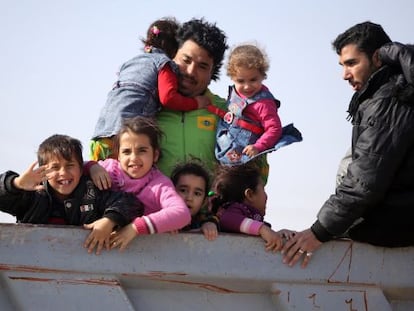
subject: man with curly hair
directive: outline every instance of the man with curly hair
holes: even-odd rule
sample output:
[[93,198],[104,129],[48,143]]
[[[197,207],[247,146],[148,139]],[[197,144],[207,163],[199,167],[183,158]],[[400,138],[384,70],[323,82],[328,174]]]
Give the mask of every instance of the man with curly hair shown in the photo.
[[[223,62],[224,53],[227,48],[226,35],[214,24],[201,19],[192,19],[182,25],[177,34],[178,50],[174,59],[179,68],[181,75],[179,89],[183,95],[192,97],[199,95],[208,95],[213,105],[225,109],[225,100],[210,92],[208,86],[212,80],[218,80],[219,72]],[[180,162],[185,162],[192,157],[200,158],[211,171],[216,161],[214,153],[216,127],[219,117],[205,109],[200,109],[186,112],[176,111],[164,108],[157,116],[158,122],[165,135],[161,145],[161,157],[158,163],[159,169],[169,177],[175,165]]]

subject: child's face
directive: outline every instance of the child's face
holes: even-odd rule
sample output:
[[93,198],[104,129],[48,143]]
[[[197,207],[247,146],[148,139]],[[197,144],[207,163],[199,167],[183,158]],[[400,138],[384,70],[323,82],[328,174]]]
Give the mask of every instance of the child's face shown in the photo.
[[51,157],[46,165],[49,172],[47,175],[49,185],[54,189],[58,198],[62,199],[66,199],[74,190],[78,186],[80,179],[82,175],[82,168],[79,164],[75,157],[72,155],[70,162],[61,157],[57,156]]
[[253,68],[251,69],[241,67],[238,69],[236,74],[231,78],[234,83],[236,90],[239,94],[249,98],[253,96],[258,92],[259,92],[262,86],[262,82],[264,79],[263,73],[262,75],[259,70]]
[[137,134],[130,132],[125,132],[120,136],[119,145],[119,153],[118,157],[122,170],[133,179],[141,178],[149,172],[153,165],[158,159],[159,154],[158,150],[155,151],[151,145],[149,137],[144,134]]
[[265,214],[267,198],[267,195],[264,188],[264,184],[261,178],[259,178],[259,182],[254,192],[252,192],[249,198],[246,198],[248,204],[254,207],[259,210],[262,216],[266,215]]
[[177,183],[175,187],[177,192],[184,200],[187,206],[189,207],[191,215],[193,216],[197,214],[203,205],[206,195],[205,191],[206,185],[204,178],[192,174],[180,175]]

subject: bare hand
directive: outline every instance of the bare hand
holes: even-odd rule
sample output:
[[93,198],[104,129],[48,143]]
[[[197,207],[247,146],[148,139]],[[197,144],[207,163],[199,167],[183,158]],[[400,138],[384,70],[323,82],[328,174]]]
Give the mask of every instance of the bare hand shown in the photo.
[[286,241],[294,237],[297,232],[298,231],[295,231],[287,229],[282,229],[276,232],[280,235],[282,235],[280,236],[286,240]]
[[96,187],[97,187],[101,190],[106,190],[111,188],[111,182],[112,182],[111,178],[109,174],[102,166],[97,163],[91,166],[89,172],[90,176]]
[[215,223],[211,222],[205,222],[201,227],[201,231],[203,232],[204,236],[207,240],[212,241],[216,239],[218,235],[218,231],[217,226]]
[[97,220],[92,223],[83,225],[85,226],[83,228],[93,230],[89,235],[85,241],[84,246],[86,248],[88,248],[88,253],[92,253],[96,246],[96,255],[99,255],[104,247],[108,250],[110,250],[110,240],[111,234],[115,225],[115,223],[108,218],[104,217],[98,220]]
[[242,153],[248,155],[246,156],[252,157],[258,154],[259,152],[255,146],[253,145],[249,145],[247,146],[243,149]]
[[43,183],[48,180],[47,174],[52,170],[48,170],[46,165],[41,166],[37,168],[35,168],[38,162],[37,161],[32,163],[26,171],[19,176],[14,179],[14,185],[16,188],[28,191],[33,191],[44,190],[45,188]]
[[121,250],[119,251],[124,251],[128,245],[138,234],[135,225],[131,223],[112,235],[110,241],[111,249],[118,248]]
[[303,261],[301,266],[304,268],[308,265],[313,255],[313,252],[319,248],[322,244],[315,236],[309,228],[301,232],[298,232],[291,238],[286,242],[282,250],[283,258],[283,263],[287,264],[290,266],[294,266],[300,259],[303,255]]
[[265,250],[267,251],[271,251],[276,252],[280,250],[282,248],[283,244],[282,238],[280,234],[274,231],[269,227],[263,224],[260,228],[259,233],[264,240],[265,242]]

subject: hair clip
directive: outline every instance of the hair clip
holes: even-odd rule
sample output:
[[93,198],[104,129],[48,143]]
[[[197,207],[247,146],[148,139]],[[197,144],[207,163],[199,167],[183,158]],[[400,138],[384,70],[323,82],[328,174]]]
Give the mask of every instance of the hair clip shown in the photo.
[[147,53],[151,53],[152,51],[152,46],[151,45],[147,45],[144,47],[144,51]]
[[152,30],[151,30],[154,35],[156,36],[161,32],[159,28],[158,27],[154,25],[152,28]]
[[215,192],[213,191],[209,191],[207,195],[209,197],[215,196]]

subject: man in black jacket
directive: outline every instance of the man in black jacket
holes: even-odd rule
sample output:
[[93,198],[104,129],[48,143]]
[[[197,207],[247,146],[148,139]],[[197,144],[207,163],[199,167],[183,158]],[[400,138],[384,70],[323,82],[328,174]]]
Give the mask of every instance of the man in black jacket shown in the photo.
[[121,192],[101,191],[83,174],[82,146],[79,140],[63,135],[53,135],[40,144],[37,154],[39,160],[33,163],[25,172],[20,175],[12,171],[8,171],[0,175],[0,210],[14,215],[20,223],[67,225],[83,225],[91,231],[85,242],[85,246],[90,253],[96,248],[96,254],[100,253],[103,247],[110,248],[109,242],[111,233],[115,230],[128,224],[137,217],[143,215],[143,204],[136,199],[135,195]]
[[335,192],[324,204],[318,213],[316,222],[308,229],[296,234],[294,238],[286,242],[282,251],[285,263],[292,266],[303,257],[302,267],[306,267],[313,253],[322,243],[336,238],[345,237],[379,246],[396,247],[414,245],[414,89],[413,85],[414,69],[414,51],[412,47],[397,43],[393,43],[380,25],[365,21],[352,27],[337,37],[332,45],[339,56],[339,62],[343,67],[343,77],[351,86],[355,92],[350,103],[348,111],[353,127],[351,152],[352,157],[345,173]]

